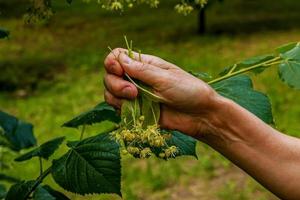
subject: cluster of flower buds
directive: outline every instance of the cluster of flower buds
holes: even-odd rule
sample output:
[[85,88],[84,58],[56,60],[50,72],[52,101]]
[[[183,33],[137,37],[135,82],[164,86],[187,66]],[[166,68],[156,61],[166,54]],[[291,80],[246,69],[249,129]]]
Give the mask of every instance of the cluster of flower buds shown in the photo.
[[[159,0],[97,0],[97,3],[101,5],[102,8],[109,10],[113,10],[120,11],[124,10],[124,8],[131,8],[133,7],[135,3],[144,3],[150,5],[150,7],[157,7],[159,3]],[[92,1],[90,0],[84,0],[82,1],[88,2]]]
[[179,13],[185,15],[185,16],[191,13],[194,9],[193,5],[196,5],[201,7],[202,8],[207,4],[207,0],[195,0],[192,5],[190,1],[187,1],[183,0],[182,3],[178,4],[175,6],[175,10]]
[[[126,8],[132,8],[135,4],[139,4],[143,3],[155,8],[159,5],[160,1],[161,0],[94,0],[99,4],[100,4],[102,8],[109,10],[122,11]],[[207,0],[196,0],[192,1],[182,0],[181,3],[176,5],[175,8],[179,13],[186,15],[190,13],[193,9],[193,5],[197,5],[201,7],[204,7],[205,4],[207,4]],[[85,2],[90,2],[93,0],[82,0]]]
[[161,134],[158,124],[151,125],[144,128],[143,125],[144,118],[142,115],[130,129],[124,127],[114,132],[113,135],[118,142],[124,147],[123,153],[129,153],[135,157],[142,158],[147,158],[154,154],[158,155],[161,159],[162,158],[166,159],[174,157],[178,153],[177,146],[169,146],[165,140],[171,138],[171,134]]

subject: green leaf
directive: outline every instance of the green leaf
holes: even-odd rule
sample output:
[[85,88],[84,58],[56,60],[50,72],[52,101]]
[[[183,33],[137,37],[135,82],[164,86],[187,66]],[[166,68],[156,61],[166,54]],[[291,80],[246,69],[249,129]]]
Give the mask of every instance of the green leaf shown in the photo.
[[35,182],[36,181],[31,180],[29,181],[24,181],[17,183],[10,188],[6,196],[5,200],[27,200],[27,196],[29,192],[30,193]]
[[77,128],[78,126],[85,125],[90,125],[95,123],[99,123],[106,120],[118,123],[120,122],[120,118],[117,113],[115,109],[111,106],[104,102],[102,102],[92,109],[88,111],[83,113],[69,121],[63,124],[64,128],[65,127]]
[[169,146],[171,146],[173,145],[177,147],[178,151],[179,152],[175,155],[178,156],[185,156],[183,155],[189,156],[193,156],[197,158],[196,149],[197,140],[191,137],[177,131],[172,131],[170,132],[172,136],[169,140],[166,141]]
[[6,187],[2,184],[0,184],[0,199],[4,199],[6,195]]
[[283,59],[287,61],[288,60],[293,60],[300,61],[300,43],[296,43],[298,44],[293,48],[288,51],[285,52],[280,55]]
[[254,114],[265,122],[269,124],[273,124],[273,119],[271,105],[269,100],[267,96],[261,93],[254,90],[253,89],[252,81],[248,76],[244,75],[240,75],[212,84],[212,87],[221,95],[234,101],[246,109]]
[[70,200],[69,198],[62,193],[58,191],[54,190],[54,189],[47,185],[43,185],[45,186],[41,186],[46,190],[54,197],[55,197],[56,200]]
[[44,143],[38,147],[16,158],[15,161],[25,161],[30,159],[34,157],[41,157],[47,160],[59,147],[62,143],[64,141],[65,137],[59,137],[54,139],[53,139]]
[[6,38],[10,36],[8,35],[10,34],[8,30],[5,29],[0,27],[0,39]]
[[296,43],[298,44],[288,51],[285,52],[280,55],[283,59],[283,60],[279,65],[278,73],[281,80],[291,87],[293,88],[300,89],[300,43]]
[[35,145],[36,145],[36,140],[33,134],[33,125],[29,123],[19,120],[13,116],[1,111],[0,112],[0,126],[3,128],[5,137],[9,141],[10,145],[9,147],[13,150],[18,151],[22,149],[31,147]]
[[83,195],[85,194],[100,193],[115,193],[121,196],[121,170],[119,146],[117,142],[112,139],[110,133],[104,133],[96,136],[85,139],[76,144],[63,156],[59,159],[53,161],[52,170],[52,175],[56,183],[58,184],[66,190]]
[[66,0],[68,4],[71,4],[73,1],[74,0]]
[[289,86],[296,89],[300,89],[300,59],[299,61],[293,60],[283,60],[279,66],[278,72],[280,79],[284,82]]
[[[248,67],[261,64],[261,66],[260,68],[256,68],[250,71],[256,74],[258,74],[262,72],[267,68],[263,66],[263,62],[264,63],[267,61],[271,60],[275,58],[274,55],[269,54],[267,55],[258,56],[247,59],[229,67],[226,68],[218,75],[222,76],[228,74],[231,70],[234,72],[240,70],[244,68],[248,68]],[[231,69],[234,68],[234,70]]]
[[19,179],[8,175],[3,173],[0,173],[0,180],[3,181],[10,182],[11,183],[15,183],[21,181]]
[[56,198],[51,195],[48,191],[41,186],[38,186],[33,195],[33,200],[56,200]]
[[297,42],[292,42],[294,43],[289,43],[281,46],[276,49],[276,53],[277,52],[281,54],[291,50],[292,49],[299,43]]

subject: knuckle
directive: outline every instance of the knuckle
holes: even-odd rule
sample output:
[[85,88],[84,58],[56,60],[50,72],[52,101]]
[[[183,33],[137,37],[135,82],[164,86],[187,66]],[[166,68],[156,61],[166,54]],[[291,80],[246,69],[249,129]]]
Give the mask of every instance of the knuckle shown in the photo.
[[147,71],[148,66],[149,65],[145,63],[135,62],[136,68],[137,71],[141,73],[145,71],[146,69]]
[[104,77],[106,87],[109,91],[110,92],[114,94],[120,93],[122,89],[122,84],[121,86],[120,81],[115,78],[114,75],[111,75],[109,74],[105,76],[105,79]]

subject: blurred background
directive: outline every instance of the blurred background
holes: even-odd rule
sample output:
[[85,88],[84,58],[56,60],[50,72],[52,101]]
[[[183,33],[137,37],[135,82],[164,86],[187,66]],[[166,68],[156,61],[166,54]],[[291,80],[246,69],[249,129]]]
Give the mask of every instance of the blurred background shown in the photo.
[[[102,80],[104,72],[103,61],[108,52],[107,46],[116,47],[124,47],[123,34],[134,41],[134,45],[145,53],[156,55],[176,64],[186,70],[201,71],[216,75],[224,67],[248,57],[272,52],[276,47],[286,43],[300,40],[300,1],[294,0],[275,1],[271,0],[227,0],[211,4],[205,11],[205,27],[199,35],[199,19],[196,11],[186,16],[174,12],[174,1],[162,1],[158,8],[151,8],[141,5],[123,13],[106,11],[94,2],[84,3],[78,0],[69,5],[64,1],[52,1],[54,14],[48,22],[31,25],[24,24],[24,16],[30,3],[26,0],[0,0],[0,26],[10,30],[10,39],[0,40],[0,110],[10,113],[34,124],[36,137],[40,143],[64,134],[70,140],[79,138],[80,131],[61,128],[61,124],[78,114],[94,106],[103,99],[103,89]],[[246,200],[250,199],[271,200],[276,198],[248,176],[206,145],[199,143],[197,146],[198,160],[191,157],[180,158],[166,162],[151,158],[147,160],[139,160],[125,156],[122,160],[123,164],[122,190],[125,200],[159,200],[164,199],[183,200]],[[270,69],[265,73],[253,77],[256,89],[268,93],[272,103],[276,124],[279,130],[291,135],[300,136],[300,115],[299,92],[291,90],[278,79],[276,69]],[[27,164],[13,164],[13,169],[10,173],[25,179],[34,179],[37,175],[39,161],[35,159]],[[77,195],[66,193],[71,199],[121,199],[114,195],[92,195],[84,197]],[[103,129],[98,125],[87,129],[88,135],[93,135]],[[45,181],[55,188],[59,188],[49,176]],[[62,148],[54,157],[62,154],[66,149]],[[12,159],[17,155],[6,155],[7,159]]]

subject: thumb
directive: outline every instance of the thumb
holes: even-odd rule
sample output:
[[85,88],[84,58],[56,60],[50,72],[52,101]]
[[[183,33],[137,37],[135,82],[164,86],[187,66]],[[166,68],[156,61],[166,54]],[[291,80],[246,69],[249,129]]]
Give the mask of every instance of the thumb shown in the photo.
[[130,58],[127,54],[123,53],[122,52],[119,56],[119,61],[124,70],[129,76],[139,80],[143,82],[148,85],[153,87],[159,83],[163,76],[167,74],[165,70],[147,63],[144,63]]

